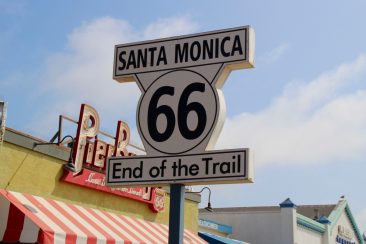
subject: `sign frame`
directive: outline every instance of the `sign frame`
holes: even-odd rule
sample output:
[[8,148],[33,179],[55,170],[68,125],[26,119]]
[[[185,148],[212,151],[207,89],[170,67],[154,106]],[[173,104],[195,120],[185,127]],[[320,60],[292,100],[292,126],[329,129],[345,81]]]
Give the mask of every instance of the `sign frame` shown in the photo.
[[[168,38],[124,44],[115,46],[113,70],[113,79],[121,83],[126,82],[136,81],[141,91],[137,114],[139,114],[142,106],[147,122],[142,127],[137,115],[138,130],[148,156],[167,157],[171,154],[178,156],[187,156],[191,153],[211,153],[205,151],[212,149],[223,126],[225,110],[224,96],[221,89],[230,72],[235,69],[254,68],[255,31],[249,26],[239,27]],[[171,191],[169,225],[169,244],[183,244],[184,195],[185,189],[184,183],[176,182],[169,182]],[[207,123],[206,108],[213,108],[207,101],[212,101],[212,97],[206,94],[206,84],[196,79],[191,79],[187,73],[177,75],[173,80],[178,81],[173,84],[161,77],[171,71],[178,73],[180,70],[194,71],[199,73],[212,83],[207,85],[214,89],[214,97],[220,104],[214,108],[219,116],[214,118],[213,127],[206,133]],[[180,145],[185,145],[190,142],[197,143],[193,140],[200,140],[204,132],[205,139],[199,142],[195,147],[182,152],[178,152]],[[242,35],[230,36],[221,34],[235,32],[244,32],[244,39],[240,39]],[[179,116],[183,113],[187,118],[181,127]],[[190,111],[195,111],[197,119],[188,119]],[[109,173],[110,159],[108,159],[107,174],[107,185],[109,181]],[[158,122],[158,118],[162,113],[165,117],[165,121]],[[143,137],[147,127],[150,139]],[[233,40],[231,44],[231,52],[227,49],[229,40]],[[248,151],[245,155],[246,162],[250,162]],[[151,117],[147,114],[153,114],[154,122],[149,123]],[[142,49],[137,49],[137,55],[133,48],[138,46],[143,47]],[[207,98],[201,101],[197,93]],[[161,146],[165,151],[158,149],[161,142],[166,143]],[[196,100],[187,98],[193,93]],[[202,37],[211,35],[212,38],[206,40]],[[140,164],[141,173],[143,170],[143,160]],[[145,94],[151,100],[144,101]],[[136,173],[129,168],[131,176]],[[251,166],[246,173],[252,173]],[[182,41],[192,39],[192,43]],[[174,97],[170,102],[166,97]],[[186,86],[183,90],[180,81]],[[159,106],[160,98],[164,101]],[[208,57],[209,61],[205,61],[205,55]],[[123,47],[126,51],[119,52]],[[177,124],[179,128],[179,133],[176,129]],[[151,110],[150,103],[154,104]],[[124,56],[128,57],[127,61]]]
[[[213,151],[209,151],[199,154],[168,155],[151,157],[143,155],[144,156],[122,157],[113,157],[108,159],[108,166],[106,169],[106,185],[111,187],[124,186],[142,186],[146,185],[153,186],[159,186],[173,184],[198,185],[202,185],[202,183],[209,184],[223,184],[246,183],[252,183],[253,181],[252,172],[253,174],[253,168],[251,164],[249,149],[244,149],[218,150]],[[111,169],[118,163],[123,164],[121,163],[128,161],[133,161],[133,164],[141,160],[147,159],[148,160],[154,160],[154,159],[167,162],[166,158],[175,158],[179,159],[188,158],[189,161],[193,158],[208,157],[215,155],[226,154],[231,156],[235,154],[237,155],[243,153],[242,163],[243,170],[234,175],[230,175],[226,176],[222,174],[218,176],[209,175],[205,178],[197,177],[182,177],[176,176],[176,178],[166,179],[166,177],[163,179],[147,180],[143,178],[139,180],[129,180],[111,181],[111,175],[115,172]],[[164,168],[168,170],[171,164],[167,163]],[[211,167],[213,163],[206,162],[206,167],[207,166]],[[158,167],[151,163],[146,163],[151,167]],[[201,166],[205,163],[201,162]]]
[[[113,75],[113,79],[119,82],[129,82],[138,81],[135,74],[140,74],[154,72],[171,70],[175,69],[188,68],[225,63],[225,69],[229,69],[230,71],[236,69],[253,68],[255,63],[254,59],[255,41],[255,31],[248,25],[244,26],[219,30],[179,36],[151,40],[139,42],[135,42],[124,44],[115,45],[114,58]],[[169,67],[162,69],[158,69],[147,71],[130,72],[123,74],[117,74],[117,70],[118,58],[119,54],[118,49],[123,48],[135,46],[142,46],[150,44],[162,43],[171,42],[176,42],[181,40],[185,40],[199,37],[212,35],[232,32],[241,30],[245,31],[246,35],[244,48],[245,52],[244,59],[238,59],[234,60],[208,63],[197,65],[184,65],[173,67]]]

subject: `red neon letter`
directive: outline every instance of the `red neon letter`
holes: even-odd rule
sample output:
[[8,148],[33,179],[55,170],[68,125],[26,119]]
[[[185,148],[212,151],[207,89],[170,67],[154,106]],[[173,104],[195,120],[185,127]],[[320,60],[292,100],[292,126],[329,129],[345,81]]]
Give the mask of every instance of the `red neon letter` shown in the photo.
[[76,138],[75,137],[75,142],[73,154],[73,159],[75,166],[75,174],[80,173],[82,169],[84,153],[87,141],[88,138],[92,138],[96,136],[99,130],[100,123],[99,120],[99,116],[96,110],[92,107],[86,104],[82,104],[81,107]]

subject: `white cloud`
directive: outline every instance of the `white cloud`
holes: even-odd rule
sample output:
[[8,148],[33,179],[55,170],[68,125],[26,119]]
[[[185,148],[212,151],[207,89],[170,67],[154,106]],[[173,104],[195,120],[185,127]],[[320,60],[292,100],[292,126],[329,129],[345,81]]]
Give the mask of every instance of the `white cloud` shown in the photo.
[[37,115],[35,121],[28,126],[33,133],[43,136],[49,136],[55,129],[55,124],[57,120],[57,114],[74,114],[78,112],[81,103],[88,103],[95,107],[100,113],[103,121],[123,119],[128,116],[134,118],[137,102],[140,95],[137,85],[133,82],[122,84],[118,83],[112,79],[114,45],[147,39],[157,38],[168,35],[177,35],[195,31],[197,25],[188,18],[184,17],[161,19],[154,23],[149,24],[143,31],[137,31],[127,21],[108,17],[104,17],[85,23],[71,32],[68,36],[65,51],[53,54],[48,58],[46,70],[40,72],[46,74],[40,79],[43,81],[36,96],[42,96],[46,93],[58,98],[51,102]]
[[289,49],[290,47],[289,43],[285,42],[274,48],[269,52],[263,56],[259,57],[259,60],[263,60],[266,63],[272,63],[276,61],[282,57]]
[[362,55],[353,62],[341,65],[333,71],[327,72],[306,84],[296,83],[290,83],[284,90],[283,94],[277,98],[264,110],[254,113],[244,113],[232,118],[228,118],[220,137],[217,147],[222,148],[248,147],[254,150],[254,158],[256,165],[301,163],[299,164],[312,164],[326,162],[333,160],[357,160],[362,158],[364,149],[366,145],[366,90],[352,90],[347,93],[341,93],[343,89],[366,78],[366,56]]
[[[341,88],[351,82],[360,78],[365,73],[366,57],[362,56],[352,63],[341,65],[335,70],[322,74],[316,79],[306,84],[292,82],[285,89],[282,95],[274,100],[268,108],[258,112],[249,114],[244,113],[233,118],[228,118],[218,144],[220,148],[249,147],[255,150],[256,163],[264,165],[270,163],[284,164],[292,162],[307,163],[325,162],[334,159],[357,159],[365,146],[366,116],[364,112],[366,107],[366,91],[360,90],[344,94],[340,93]],[[29,124],[29,130],[34,134],[48,137],[55,132],[58,114],[72,114],[76,118],[81,103],[88,103],[95,107],[100,112],[102,120],[102,127],[106,125],[105,120],[115,124],[118,119],[134,118],[137,102],[140,96],[136,83],[120,84],[112,80],[113,54],[115,44],[154,38],[185,34],[196,31],[197,25],[186,17],[162,19],[148,25],[141,31],[136,30],[127,21],[105,17],[85,23],[71,32],[68,37],[65,51],[53,54],[49,57],[39,89],[39,95],[50,94],[55,98],[47,104],[35,117],[34,122]]]
[[[146,39],[159,38],[181,35],[194,32],[198,27],[196,23],[189,21],[188,17],[181,17],[179,18],[170,18],[160,19],[157,21],[147,26],[143,33],[144,38]],[[174,28],[171,27],[174,26]]]

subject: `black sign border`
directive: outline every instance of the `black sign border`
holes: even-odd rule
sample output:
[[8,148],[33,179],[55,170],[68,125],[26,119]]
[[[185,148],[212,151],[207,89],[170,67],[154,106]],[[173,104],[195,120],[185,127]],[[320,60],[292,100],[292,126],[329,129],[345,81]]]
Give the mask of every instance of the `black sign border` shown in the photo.
[[[113,79],[118,79],[123,77],[128,76],[146,73],[157,72],[175,69],[182,69],[209,65],[220,64],[225,63],[223,64],[228,64],[237,62],[242,61],[247,61],[248,59],[247,46],[249,41],[248,36],[249,25],[244,27],[235,28],[228,30],[215,32],[210,32],[190,35],[177,37],[172,39],[166,38],[160,40],[152,41],[143,41],[142,43],[138,43],[134,44],[135,43],[117,45],[115,46],[113,74]],[[218,34],[227,33],[235,31],[240,31],[244,29],[245,35],[245,45],[243,59],[239,59],[233,60],[226,62],[217,62],[209,63],[198,65],[194,65],[161,69],[148,71],[136,72],[127,73],[122,75],[117,75],[117,59],[118,49],[124,47],[138,46],[148,44],[153,44],[163,42],[180,40],[192,38],[197,37],[213,35]]]
[[[143,132],[139,133],[144,139],[148,145],[152,147],[155,150],[163,154],[173,155],[178,155],[183,154],[192,150],[201,144],[208,136],[212,134],[212,131],[215,127],[217,123],[218,117],[218,112],[220,108],[220,104],[218,101],[218,96],[217,92],[215,88],[212,84],[212,82],[208,81],[203,75],[195,71],[186,69],[175,69],[161,75],[153,81],[142,95],[140,101],[139,99],[137,114],[136,113],[138,126],[139,131],[141,127],[140,119],[140,115],[141,103],[145,95],[147,90],[158,80],[163,76],[164,76],[170,73],[178,71],[185,71],[194,73],[202,77],[207,83],[212,90],[215,95],[214,97],[215,99],[215,106],[216,108],[213,122],[210,128],[207,133],[202,139],[201,141],[192,147],[184,151],[176,153],[171,153],[160,150],[156,148],[149,142],[148,141],[145,136]],[[215,79],[217,75],[217,73],[214,78]]]
[[[243,177],[248,178],[248,160],[249,162],[248,155],[248,150],[250,149],[243,149],[242,150],[238,150],[216,151],[212,151],[214,152],[207,151],[203,153],[190,154],[176,155],[167,155],[147,157],[145,156],[141,157],[137,156],[127,157],[113,157],[108,159],[107,171],[106,180],[107,186],[114,186],[121,183],[126,182],[126,186],[129,183],[137,183],[150,182],[142,185],[147,185],[154,182],[167,182],[171,181],[175,183],[184,182],[191,180],[200,181],[198,180],[203,180],[212,179],[219,181],[220,179],[235,178]],[[161,158],[176,157],[195,156],[207,154],[219,154],[230,153],[234,153],[237,152],[244,153],[244,172],[243,176],[239,175],[235,176],[210,177],[202,178],[195,178],[175,179],[177,180],[171,179],[158,180],[138,181],[116,181],[110,182],[109,179],[109,175],[110,171],[109,169],[110,161],[125,159],[134,158],[132,159],[153,158]]]

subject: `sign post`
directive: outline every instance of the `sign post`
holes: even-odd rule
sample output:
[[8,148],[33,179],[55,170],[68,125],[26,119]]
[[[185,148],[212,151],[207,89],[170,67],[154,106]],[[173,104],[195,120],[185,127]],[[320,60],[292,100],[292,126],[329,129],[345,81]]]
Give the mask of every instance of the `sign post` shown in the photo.
[[171,184],[170,187],[170,203],[169,226],[169,242],[170,244],[177,243],[181,244],[183,239],[184,219],[184,204],[185,186],[181,184]]
[[143,156],[109,158],[106,170],[106,184],[110,186],[135,185],[170,185],[171,190],[169,232],[169,243],[182,243],[184,205],[184,185],[245,183],[253,181],[249,149],[220,150],[216,151],[212,150],[221,131],[225,117],[225,106],[223,94],[221,90],[227,77],[232,70],[254,67],[254,30],[248,26],[196,34],[120,45],[115,46],[113,78],[119,82],[136,81],[142,93],[139,102],[137,110],[137,127],[147,154]]

